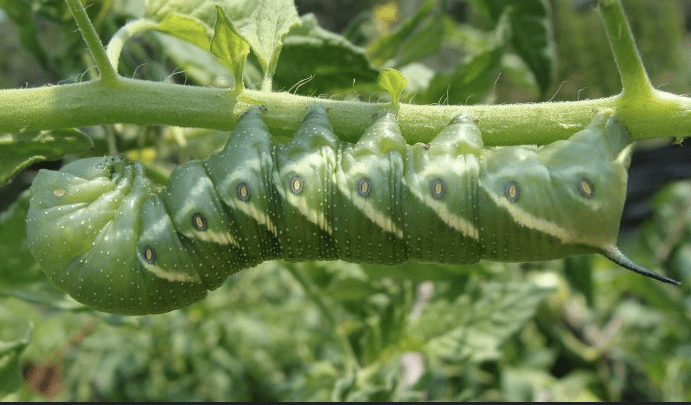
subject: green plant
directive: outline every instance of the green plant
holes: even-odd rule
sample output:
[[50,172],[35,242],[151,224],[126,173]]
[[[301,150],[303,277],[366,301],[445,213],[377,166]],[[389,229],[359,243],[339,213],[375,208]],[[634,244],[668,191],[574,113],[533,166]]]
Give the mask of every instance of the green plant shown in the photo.
[[[124,392],[122,399],[146,398],[157,399],[175,398],[175,386],[156,383],[212,371],[222,398],[249,399],[350,399],[429,398],[492,399],[501,392],[505,398],[522,398],[520,392],[537,393],[536,381],[553,381],[543,368],[555,359],[543,339],[555,339],[562,348],[557,352],[594,367],[602,358],[633,372],[640,371],[632,360],[600,346],[585,347],[559,318],[576,289],[585,296],[592,296],[593,281],[556,281],[553,270],[528,275],[537,282],[514,282],[521,275],[520,267],[484,263],[469,267],[422,266],[389,268],[323,263],[296,265],[272,263],[231,281],[204,305],[196,305],[163,318],[128,318],[86,314],[47,284],[35,267],[3,276],[2,293],[47,305],[52,313],[81,324],[86,317],[100,317],[112,324],[137,325],[126,335],[122,326],[118,330],[134,349],[146,338],[142,324],[159,331],[160,344],[143,344],[152,353],[180,353],[173,362],[144,360],[133,350],[115,357],[110,366],[92,362],[108,384],[74,387],[68,391],[92,397]],[[349,56],[362,69],[354,90],[376,93],[375,74],[361,53],[339,37],[323,32],[306,16],[301,27],[281,41],[297,18],[290,5],[264,2],[283,9],[256,12],[255,25],[240,18],[242,10],[225,7],[196,10],[193,2],[185,11],[195,14],[166,17],[170,2],[148,1],[149,19],[133,22],[115,34],[106,54],[84,10],[76,0],[67,1],[92,52],[100,75],[98,79],[84,83],[29,89],[0,91],[0,130],[9,132],[3,170],[4,179],[40,156],[58,157],[95,142],[95,155],[108,149],[141,151],[158,143],[140,135],[133,143],[114,136],[111,127],[101,139],[96,130],[90,138],[60,128],[109,123],[163,124],[212,129],[230,129],[249,105],[265,105],[265,121],[278,137],[292,134],[315,98],[270,91],[281,79],[295,85],[288,72],[281,73],[278,55],[313,45]],[[681,138],[687,134],[689,99],[656,90],[650,84],[634,46],[619,1],[601,1],[600,9],[624,86],[619,96],[576,102],[463,107],[478,118],[486,145],[543,144],[568,137],[589,122],[594,109],[613,108],[635,138],[670,136]],[[545,95],[551,79],[548,32],[526,23],[545,16],[544,2],[477,2],[495,29],[488,35],[477,35],[478,49],[486,49],[450,73],[437,75],[415,94],[428,103],[438,102],[439,88],[462,100],[490,88],[506,46],[510,43],[528,67],[516,72],[533,72],[540,93]],[[231,88],[213,88],[124,79],[115,71],[124,40],[149,29],[165,32],[210,49],[228,73],[221,74]],[[406,142],[428,141],[459,111],[457,106],[399,104],[395,82],[386,86],[392,102],[377,103],[320,99],[339,138],[353,142],[369,124],[370,116],[395,108]],[[422,38],[436,38],[443,17],[429,1],[406,23],[368,47],[370,60],[398,68],[435,50]],[[634,383],[604,384],[580,367],[557,384],[553,395],[571,389],[600,398],[620,399]],[[613,290],[635,289],[638,295],[672,318],[662,324],[688,322],[682,297],[657,285],[650,290],[624,282]],[[425,374],[413,387],[406,387],[397,372],[399,354],[407,350],[424,354]],[[675,336],[665,335],[665,342],[678,348],[677,371],[689,368],[682,343],[689,330],[680,328]],[[17,341],[1,352],[10,359],[2,364],[11,370],[26,340],[8,331],[1,339]],[[85,341],[95,359],[108,346],[106,324],[99,335]],[[2,225],[24,221],[25,198],[3,217]],[[190,399],[213,398],[214,392],[202,385],[184,385]],[[177,322],[182,333],[175,334],[191,351],[164,337],[169,324]],[[0,7],[20,15],[31,1],[3,2]],[[423,280],[436,280],[434,297],[424,306],[424,285]],[[209,132],[191,131],[184,143],[213,138]],[[32,313],[22,302],[8,301],[5,307]],[[27,315],[37,321],[36,336],[50,329],[37,316]],[[60,16],[60,5],[47,1],[42,6]],[[414,302],[425,308],[411,320],[408,316]],[[350,85],[340,83],[327,91],[340,95]],[[656,390],[642,387],[641,397],[656,398]],[[7,246],[19,255],[27,253],[19,243]],[[204,59],[204,68],[215,75],[218,67]],[[320,94],[323,83],[315,78],[311,91]],[[560,293],[543,302],[550,289],[559,286]],[[577,274],[593,274],[592,265],[585,264]],[[537,377],[531,381],[521,378],[527,368]],[[4,314],[6,321],[17,329],[20,321]],[[290,333],[298,328],[313,332],[295,336]],[[665,389],[687,399],[689,392]],[[451,31],[468,39],[470,31],[455,30]],[[529,348],[545,350],[542,359]],[[617,367],[603,367],[602,373],[615,372]],[[208,344],[199,345],[199,329]],[[212,148],[208,142],[200,141],[200,149]],[[69,354],[53,358],[60,365]],[[150,381],[148,385],[133,385],[136,380]],[[245,61],[248,49],[248,41],[254,53]],[[257,327],[266,331],[263,335],[252,332]],[[263,282],[261,292],[251,285]],[[29,268],[29,258],[19,265]],[[577,261],[566,261],[566,270]],[[648,372],[646,382],[656,381]],[[647,309],[633,306],[639,314]],[[260,90],[249,88],[260,82]]]

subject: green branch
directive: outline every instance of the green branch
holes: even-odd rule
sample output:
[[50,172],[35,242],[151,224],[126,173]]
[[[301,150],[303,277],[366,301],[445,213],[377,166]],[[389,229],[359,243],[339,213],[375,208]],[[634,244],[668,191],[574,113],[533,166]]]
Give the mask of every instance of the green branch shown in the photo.
[[[691,117],[691,110],[688,98],[679,96],[654,89],[650,81],[639,53],[627,18],[620,0],[600,0],[598,8],[619,73],[622,83],[622,92],[616,107],[618,115],[622,117],[635,138],[672,136],[679,140],[690,135],[688,122]],[[663,128],[654,129],[654,125],[662,125]]]
[[[278,135],[291,136],[310,106],[320,104],[326,106],[335,131],[343,140],[356,141],[377,113],[387,109],[390,104],[320,99],[283,93],[246,90],[237,95],[230,89],[186,86],[121,78],[114,84],[105,84],[98,81],[76,84],[17,90],[0,90],[0,132],[17,132],[35,130],[70,128],[113,123],[158,124],[229,130],[248,106],[260,104],[267,107],[264,117],[270,128]],[[593,116],[593,110],[614,107],[626,123],[634,138],[683,137],[691,133],[691,99],[657,91],[646,103],[623,103],[621,96],[592,100],[527,104],[458,106],[440,106],[401,104],[398,115],[403,134],[409,143],[428,142],[458,113],[465,112],[477,117],[486,145],[543,144],[566,138],[586,126]]]
[[113,82],[117,81],[118,76],[114,68],[110,63],[105,50],[80,0],[66,0],[68,7],[74,18],[81,33],[90,51],[99,70],[101,79],[105,82]]
[[626,99],[643,99],[652,97],[653,89],[638,51],[627,19],[620,0],[601,0],[598,8],[607,36],[622,82],[622,96]]
[[117,71],[119,63],[119,59],[123,48],[127,40],[138,34],[156,29],[158,25],[156,22],[144,19],[140,19],[131,22],[120,28],[111,39],[107,47],[107,51],[106,52],[111,66]]
[[[120,78],[107,56],[116,59],[123,41],[134,33],[152,28],[148,22],[120,31],[122,41],[115,40],[106,53],[78,0],[67,0],[100,70],[102,80],[76,84],[17,90],[0,90],[0,133],[69,128],[113,123],[156,124],[230,130],[248,106],[260,104],[266,107],[265,120],[275,135],[292,136],[310,106],[320,104],[326,107],[335,131],[345,141],[354,142],[371,123],[374,116],[390,107],[389,103],[371,103],[355,101],[340,101],[299,96],[286,93],[247,90],[237,93],[230,89],[187,86]],[[691,99],[652,89],[635,46],[620,2],[616,0],[603,0],[599,9],[621,74],[624,89],[621,95],[592,100],[508,105],[441,106],[401,104],[398,115],[403,135],[409,143],[428,142],[458,113],[465,112],[477,119],[486,145],[546,144],[569,136],[586,126],[596,110],[613,107],[625,122],[634,139],[666,137],[682,138],[691,134]]]

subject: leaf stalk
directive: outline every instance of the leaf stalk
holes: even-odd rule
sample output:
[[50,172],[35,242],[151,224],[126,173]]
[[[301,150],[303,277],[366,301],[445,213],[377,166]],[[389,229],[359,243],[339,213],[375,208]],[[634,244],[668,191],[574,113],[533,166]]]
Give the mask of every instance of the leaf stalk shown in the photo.
[[110,63],[103,45],[80,0],[66,0],[69,9],[75,20],[84,40],[85,41],[100,72],[100,79],[107,83],[116,82],[119,77],[114,68]]

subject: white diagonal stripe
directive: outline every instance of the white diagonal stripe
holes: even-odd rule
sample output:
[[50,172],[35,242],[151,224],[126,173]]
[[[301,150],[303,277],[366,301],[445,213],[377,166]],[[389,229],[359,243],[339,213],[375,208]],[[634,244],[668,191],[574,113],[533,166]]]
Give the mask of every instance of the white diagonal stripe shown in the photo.
[[530,213],[522,209],[517,205],[509,201],[502,195],[498,195],[484,185],[482,181],[479,181],[479,186],[485,190],[496,205],[505,209],[517,223],[525,227],[542,232],[555,237],[562,241],[562,243],[572,243],[577,242],[589,244],[587,239],[583,240],[568,230],[554,223],[542,218],[537,217]]
[[[286,191],[281,175],[277,173],[274,180],[279,183],[275,185],[282,198],[290,203],[294,207],[309,221],[315,224],[330,235],[334,232],[327,220],[324,212],[310,207],[305,203],[305,194],[297,195]],[[291,172],[299,173],[307,167],[319,167],[325,161],[332,162],[331,167],[335,165],[335,159],[331,156],[324,156],[323,154],[311,153],[304,158],[288,164],[282,167],[283,172]],[[314,187],[314,184],[305,184],[304,187]]]
[[[476,226],[469,220],[451,212],[446,204],[441,201],[436,199],[429,193],[425,193],[423,190],[429,191],[429,187],[420,189],[417,184],[409,188],[414,195],[432,209],[446,224],[460,232],[464,235],[473,239],[479,240],[479,232]],[[452,171],[460,177],[465,172],[470,171],[470,167],[467,161],[463,163],[454,160],[448,171]],[[421,176],[428,178],[430,176],[425,176],[427,170],[423,170]],[[405,177],[402,181],[406,182]],[[446,187],[452,186],[447,184]]]
[[199,278],[186,273],[170,272],[167,271],[158,266],[151,264],[145,262],[141,257],[139,260],[143,265],[145,269],[152,273],[159,278],[165,279],[169,281],[182,282],[200,282]]
[[384,231],[392,233],[402,240],[403,238],[403,233],[402,231],[391,218],[378,210],[373,203],[363,198],[354,199],[352,191],[348,187],[348,183],[344,172],[339,170],[336,174],[338,187],[342,194],[361,210],[364,214]]
[[237,247],[241,246],[229,232],[216,232],[208,229],[204,231],[199,231],[195,230],[191,231],[194,237],[200,240],[224,245],[233,245]]

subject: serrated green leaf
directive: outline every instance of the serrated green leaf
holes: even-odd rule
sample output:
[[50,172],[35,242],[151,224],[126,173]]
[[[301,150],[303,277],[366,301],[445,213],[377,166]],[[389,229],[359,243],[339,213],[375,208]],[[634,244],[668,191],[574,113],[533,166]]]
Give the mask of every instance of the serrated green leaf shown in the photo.
[[292,27],[300,23],[298,15],[292,0],[247,0],[241,1],[219,0],[147,0],[146,7],[146,13],[149,18],[161,21],[172,13],[192,16],[205,22],[208,26],[212,26],[216,20],[217,13],[216,7],[222,8],[237,33],[248,42],[264,74],[264,87],[270,90],[273,77],[281,50],[284,38]]
[[378,76],[378,71],[372,67],[363,49],[352,44],[344,37],[325,30],[319,26],[315,16],[310,13],[301,17],[301,25],[292,28],[285,38],[277,69],[274,76],[274,88],[279,89],[291,89],[296,93],[305,95],[335,93],[351,91],[355,87],[374,84]]
[[186,41],[208,51],[209,47],[210,29],[201,20],[187,15],[182,15],[177,13],[173,13],[166,16],[159,24],[157,28],[158,31],[171,35]]
[[211,51],[228,69],[233,74],[236,84],[236,90],[243,89],[243,83],[242,78],[247,57],[249,53],[250,46],[235,30],[231,22],[226,15],[222,8],[217,7],[217,18],[214,30],[214,34],[210,47]]
[[182,15],[191,16],[204,22],[208,27],[212,27],[216,18],[216,7],[221,7],[232,20],[238,20],[248,17],[257,7],[261,0],[146,0],[146,17],[159,21],[163,21],[169,14],[176,13]]
[[550,85],[554,74],[555,56],[554,46],[549,27],[549,17],[547,13],[547,3],[536,0],[535,8],[522,8],[511,14],[510,19],[512,27],[512,43],[517,52],[531,69],[543,95]]
[[272,80],[282,47],[284,38],[292,27],[299,24],[300,20],[292,0],[264,0],[245,21],[234,23],[237,30],[250,45],[264,72],[265,81],[263,86],[266,90],[270,90]]
[[591,402],[602,401],[589,388],[593,382],[593,376],[580,372],[574,372],[559,379],[546,371],[527,368],[508,368],[502,373],[501,386],[505,401],[518,402],[535,401],[542,398],[547,398],[551,401],[558,402]]
[[0,399],[11,393],[17,391],[21,386],[22,380],[19,368],[19,357],[24,350],[29,344],[33,327],[30,325],[26,333],[24,338],[13,341],[0,341]]
[[60,129],[62,130],[43,131],[39,133],[23,134],[10,134],[0,135],[0,185],[27,166],[38,161],[59,159],[66,154],[83,152],[93,147],[93,141],[83,133],[75,129]]
[[499,347],[514,333],[518,330],[535,314],[537,307],[550,290],[531,284],[488,282],[459,297],[453,302],[442,300],[433,301],[428,303],[417,323],[410,328],[409,333],[413,339],[425,343],[424,350],[432,356],[454,361],[467,361],[478,362],[499,358]]
[[380,87],[388,92],[394,105],[398,105],[402,93],[407,84],[407,79],[397,70],[390,68],[386,68],[380,72],[380,74],[377,83]]

